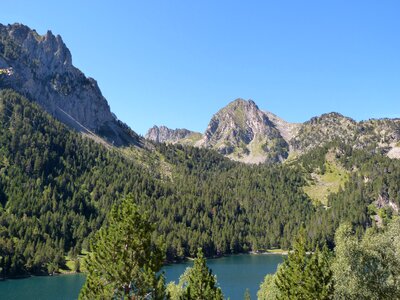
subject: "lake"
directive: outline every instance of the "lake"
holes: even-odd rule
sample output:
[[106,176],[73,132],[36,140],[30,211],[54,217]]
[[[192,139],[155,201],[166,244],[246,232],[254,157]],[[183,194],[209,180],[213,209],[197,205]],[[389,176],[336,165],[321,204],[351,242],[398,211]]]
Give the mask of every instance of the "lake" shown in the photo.
[[[231,300],[243,299],[244,292],[248,287],[251,293],[252,299],[256,299],[256,294],[260,284],[266,274],[275,272],[278,264],[283,261],[283,257],[279,255],[235,255],[216,259],[208,259],[207,263],[216,275],[225,297],[230,297]],[[85,276],[81,274],[75,275],[67,275],[36,277],[32,277],[24,279],[7,280],[0,283],[0,299],[9,300],[35,299],[46,300],[68,300],[77,299],[79,291],[85,280]],[[192,262],[189,261],[184,263],[165,266],[166,282],[177,281],[186,268],[192,266]]]
[[[249,288],[252,299],[256,299],[256,294],[259,288],[260,283],[262,282],[266,274],[275,273],[278,264],[283,261],[283,257],[280,255],[274,255],[270,254],[266,255],[245,255],[234,255],[216,259],[208,259],[207,262],[208,267],[212,269],[213,273],[217,275],[217,279],[224,294],[225,298],[230,297],[231,300],[244,299],[244,295],[246,288]],[[166,282],[173,281],[171,280],[178,281],[180,275],[184,272],[187,267],[192,266],[193,262],[188,262],[184,263],[167,266],[164,269],[166,273]]]

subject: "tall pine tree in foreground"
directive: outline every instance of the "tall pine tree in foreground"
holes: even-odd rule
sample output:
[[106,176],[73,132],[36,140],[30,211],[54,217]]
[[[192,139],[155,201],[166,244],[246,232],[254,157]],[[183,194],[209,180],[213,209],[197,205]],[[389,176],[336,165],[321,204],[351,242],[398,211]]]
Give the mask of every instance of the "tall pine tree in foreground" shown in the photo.
[[193,267],[187,268],[185,272],[181,275],[178,285],[173,282],[168,284],[167,289],[168,297],[173,300],[223,300],[223,295],[221,290],[218,286],[216,276],[212,274],[212,271],[207,267],[206,260],[201,249],[198,249],[197,257],[195,258]]
[[331,264],[333,257],[332,253],[325,244],[321,251],[318,247],[315,252],[309,256],[305,272],[306,277],[304,287],[305,293],[309,299],[319,299],[324,300],[333,299],[334,288],[332,279],[333,275],[331,268]]
[[307,264],[308,259],[306,255],[306,242],[304,228],[301,228],[299,233],[293,246],[293,250],[289,253],[288,257],[280,267],[276,274],[276,284],[280,292],[279,299],[308,299],[305,296],[304,285],[306,281],[305,272]]
[[133,198],[124,198],[120,205],[112,208],[105,226],[97,233],[91,247],[92,252],[88,256],[86,260],[86,267],[88,271],[87,280],[78,298],[87,300],[96,299],[164,299],[165,295],[163,275],[156,275],[163,263],[164,253],[158,245],[153,242],[151,236],[154,229],[147,217],[133,202]]
[[186,289],[184,292],[183,299],[209,300],[207,299],[222,300],[223,296],[221,289],[217,285],[217,281],[211,270],[207,267],[206,260],[201,249],[199,249],[194,263],[193,267],[189,273],[187,285]]
[[306,251],[306,237],[304,228],[301,228],[294,244],[293,249],[289,254],[288,257],[279,268],[274,278],[276,286],[279,292],[276,296],[277,299],[290,299],[297,300],[320,299],[318,300],[332,299],[333,295],[332,272],[330,268],[330,264],[331,256],[329,251],[325,245],[322,250],[317,249],[314,253],[308,255]]

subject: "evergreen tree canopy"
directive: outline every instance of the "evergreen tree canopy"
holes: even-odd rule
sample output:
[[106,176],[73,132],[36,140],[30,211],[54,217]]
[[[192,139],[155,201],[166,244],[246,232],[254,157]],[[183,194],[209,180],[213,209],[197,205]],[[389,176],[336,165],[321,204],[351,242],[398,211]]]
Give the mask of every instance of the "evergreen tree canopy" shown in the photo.
[[[37,105],[11,90],[0,90],[0,254],[3,258],[1,266],[6,277],[25,274],[49,274],[66,267],[66,253],[73,259],[88,248],[90,239],[102,226],[113,205],[126,195],[133,194],[135,202],[149,212],[149,221],[157,225],[156,234],[165,240],[167,261],[176,261],[195,256],[198,248],[202,248],[206,257],[276,248],[289,249],[301,224],[305,225],[308,239],[313,249],[327,242],[330,248],[334,248],[334,232],[343,221],[351,222],[359,237],[373,222],[369,212],[374,210],[376,199],[381,197],[400,207],[400,161],[390,159],[380,153],[353,149],[337,142],[312,150],[308,154],[281,165],[263,165],[251,166],[231,161],[212,150],[179,145],[156,144],[150,149],[131,148],[127,149],[107,148],[69,129],[53,118]],[[313,203],[303,190],[315,169],[323,170],[325,155],[333,146],[336,158],[352,176],[338,193],[329,194],[327,207]],[[377,212],[385,224],[396,212],[389,207],[383,207]]]
[[307,299],[304,287],[306,281],[305,272],[308,260],[308,258],[306,255],[306,244],[304,228],[302,228],[300,232],[297,236],[293,246],[293,249],[288,255],[284,262],[279,269],[276,275],[276,284],[280,292],[278,299]]
[[183,295],[183,299],[210,300],[208,299],[223,300],[223,295],[221,289],[217,285],[216,275],[212,275],[212,271],[207,267],[206,260],[201,249],[199,248],[197,255],[194,261],[194,265],[189,273],[187,285],[185,291]]
[[223,300],[223,295],[221,290],[218,286],[216,276],[212,274],[212,272],[207,266],[202,250],[199,247],[196,259],[195,257],[193,267],[187,268],[185,272],[181,276],[178,284],[174,284],[173,282],[169,283],[167,287],[167,295],[173,300],[210,300],[208,299]]
[[155,244],[152,240],[153,227],[148,220],[148,216],[135,205],[131,197],[125,197],[120,205],[115,205],[110,212],[106,225],[98,231],[91,246],[92,251],[87,257],[85,265],[88,271],[87,280],[80,294],[80,299],[110,299],[114,297],[126,299],[164,299],[164,282],[163,275],[156,275],[163,263],[164,254],[159,245]]
[[321,252],[318,248],[314,253],[307,254],[306,249],[306,241],[304,227],[299,232],[294,243],[293,250],[289,252],[288,256],[278,270],[275,276],[275,283],[279,291],[276,299],[291,299],[296,300],[319,299],[323,300],[328,299],[332,299],[333,295],[332,278],[332,273],[330,269],[330,254],[326,245]]
[[[280,294],[280,291],[276,284],[276,276],[273,274],[267,274],[264,279],[260,286],[260,287],[257,293],[257,299],[260,300],[277,300]],[[279,268],[281,265],[278,268],[279,271]]]

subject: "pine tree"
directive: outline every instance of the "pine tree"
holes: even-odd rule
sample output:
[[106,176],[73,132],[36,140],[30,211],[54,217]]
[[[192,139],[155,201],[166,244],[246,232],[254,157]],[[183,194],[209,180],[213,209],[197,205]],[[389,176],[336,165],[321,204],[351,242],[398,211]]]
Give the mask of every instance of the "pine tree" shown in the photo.
[[92,251],[88,256],[85,264],[88,271],[87,280],[80,294],[80,299],[110,299],[114,297],[125,299],[164,299],[164,280],[163,275],[156,275],[162,265],[164,255],[162,250],[152,242],[151,236],[154,229],[146,217],[133,202],[133,198],[124,198],[120,206],[114,206],[109,215],[107,226],[102,228],[96,235],[91,247]]
[[[257,299],[262,300],[276,300],[279,298],[280,292],[277,286],[276,285],[276,275],[268,274],[265,277],[263,282],[261,283],[259,291],[257,293]],[[283,265],[279,265],[278,269],[279,271],[279,268]]]
[[332,258],[331,253],[325,244],[321,251],[318,247],[315,252],[310,256],[305,272],[306,281],[305,282],[305,291],[308,298],[311,299],[327,300],[333,298],[333,282],[332,278],[333,274],[330,267]]
[[0,275],[3,279],[4,277],[3,270],[4,260],[2,256],[0,256]]
[[183,299],[210,300],[208,299],[219,300],[223,300],[223,295],[221,289],[217,286],[217,282],[216,277],[212,275],[212,271],[207,267],[206,263],[206,259],[204,258],[202,250],[198,249],[197,257],[194,261],[194,267],[190,270],[186,289],[183,295]]
[[275,276],[275,283],[279,290],[278,299],[294,299],[298,300],[305,299],[318,299],[323,300],[332,299],[333,295],[333,291],[332,272],[330,268],[331,261],[331,255],[326,245],[323,247],[322,251],[317,248],[315,252],[308,255],[306,251],[306,241],[304,228],[301,228],[294,244],[293,249],[289,254],[283,265],[280,266]]
[[305,272],[307,264],[308,259],[306,255],[305,244],[306,244],[304,228],[301,228],[297,236],[293,246],[293,250],[289,253],[288,257],[281,266],[276,274],[276,284],[280,292],[278,299],[297,299],[295,300],[307,299],[304,287],[306,281]]

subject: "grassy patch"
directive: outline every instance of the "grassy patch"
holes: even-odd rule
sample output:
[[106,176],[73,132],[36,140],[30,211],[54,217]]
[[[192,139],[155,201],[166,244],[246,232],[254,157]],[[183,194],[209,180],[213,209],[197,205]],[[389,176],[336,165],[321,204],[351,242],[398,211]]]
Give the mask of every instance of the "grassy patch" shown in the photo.
[[327,206],[328,202],[328,197],[331,193],[335,193],[339,191],[339,188],[344,186],[345,182],[349,181],[349,173],[336,161],[333,153],[329,152],[326,156],[326,163],[325,161],[326,172],[323,174],[312,174],[313,179],[308,185],[303,188],[305,192],[313,201],[316,204],[322,203],[323,205]]
[[59,268],[59,272],[62,274],[66,274],[74,272],[75,261],[70,258],[67,256],[65,256],[65,261],[66,261],[65,265]]
[[66,260],[66,265],[69,270],[74,270],[75,262],[72,260],[68,260],[67,262]]
[[197,142],[203,138],[203,135],[200,133],[193,133],[185,138],[178,141],[179,144],[189,145],[193,145],[192,146]]
[[267,248],[266,253],[279,254],[287,254],[288,250],[278,249],[268,249]]
[[62,274],[68,274],[73,273],[75,272],[75,268],[76,260],[79,260],[80,266],[80,272],[86,272],[86,269],[84,265],[84,258],[88,255],[86,254],[90,253],[85,250],[83,250],[81,254],[76,258],[70,258],[69,256],[65,256],[65,261],[66,261],[65,265],[59,268],[59,272]]
[[289,153],[288,157],[284,162],[284,164],[286,164],[290,165],[295,162],[296,162],[300,155],[300,153],[295,151],[289,151]]

